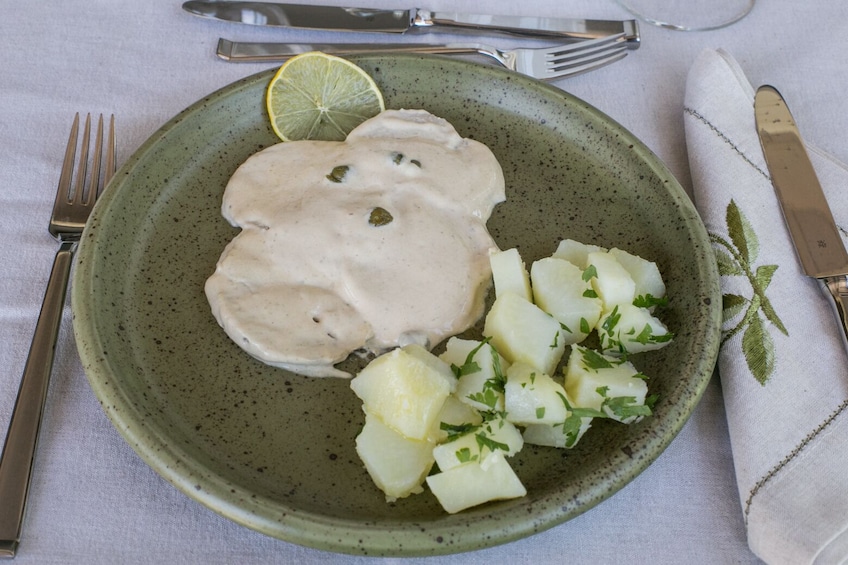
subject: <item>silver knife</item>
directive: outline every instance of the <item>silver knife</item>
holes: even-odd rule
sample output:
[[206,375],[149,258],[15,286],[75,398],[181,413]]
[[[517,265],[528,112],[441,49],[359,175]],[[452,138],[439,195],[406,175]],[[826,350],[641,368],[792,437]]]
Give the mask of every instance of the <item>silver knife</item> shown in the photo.
[[635,49],[641,44],[638,23],[634,20],[597,20],[545,17],[486,15],[438,12],[415,8],[394,10],[278,3],[205,0],[190,0],[182,5],[184,10],[194,15],[221,20],[256,25],[335,31],[397,33],[440,30],[458,32],[485,31],[532,37],[552,37],[578,39],[592,39],[624,32],[628,48]]
[[843,329],[843,336],[848,344],[848,256],[830,209],[795,122],[782,96],[774,87],[766,85],[758,88],[754,104],[757,129],[769,171],[795,248],[803,269],[806,275],[819,279],[831,298],[833,307]]

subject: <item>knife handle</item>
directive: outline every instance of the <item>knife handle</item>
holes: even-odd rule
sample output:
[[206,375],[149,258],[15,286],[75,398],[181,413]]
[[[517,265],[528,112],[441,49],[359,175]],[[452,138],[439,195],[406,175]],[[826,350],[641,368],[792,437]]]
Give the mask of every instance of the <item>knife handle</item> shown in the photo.
[[478,46],[470,44],[447,44],[443,45],[410,43],[406,44],[395,43],[377,44],[366,43],[352,44],[308,44],[286,43],[259,43],[235,42],[220,38],[218,44],[216,53],[219,58],[232,62],[267,62],[282,61],[301,53],[309,51],[321,51],[336,55],[347,55],[369,53],[403,52],[408,53],[443,54],[467,54],[479,52]]
[[842,331],[843,344],[848,348],[848,275],[840,275],[838,276],[826,277],[819,279],[823,287],[832,299],[830,302],[839,321]]

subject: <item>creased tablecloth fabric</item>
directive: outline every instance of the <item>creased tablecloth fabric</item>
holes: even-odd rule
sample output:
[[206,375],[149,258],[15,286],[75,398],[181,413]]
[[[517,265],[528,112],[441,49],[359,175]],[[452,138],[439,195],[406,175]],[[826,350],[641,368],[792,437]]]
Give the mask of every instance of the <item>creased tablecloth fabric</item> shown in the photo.
[[[66,307],[47,404],[21,546],[14,564],[249,564],[332,563],[341,565],[547,563],[721,564],[750,565],[761,562],[746,546],[744,519],[739,505],[720,381],[713,378],[688,423],[660,457],[621,491],[581,516],[531,537],[481,551],[435,558],[384,559],[334,554],[272,539],[223,518],[182,494],[146,465],[110,423],[87,382],[75,349],[70,307]],[[236,41],[288,41],[325,43],[342,39],[338,34],[218,22],[189,15],[181,9],[182,0],[64,0],[60,2],[7,2],[0,23],[0,238],[0,435],[5,434],[56,245],[45,230],[73,112],[116,113],[119,164],[125,163],[150,135],[189,105],[234,81],[276,65],[272,63],[229,64],[213,54],[219,36]],[[848,90],[848,65],[845,61],[848,3],[830,1],[759,0],[750,15],[731,27],[704,33],[681,33],[642,24],[642,46],[620,61],[596,71],[552,83],[610,116],[652,149],[688,191],[691,185],[682,109],[687,74],[702,49],[721,45],[734,53],[753,82],[771,81],[787,95],[806,137],[848,163],[848,114],[843,94]],[[622,19],[630,15],[613,0],[432,0],[420,7],[432,10],[537,16]],[[365,7],[404,9],[409,5],[399,0],[362,0]],[[817,426],[833,411],[821,405],[808,414]],[[509,38],[485,37],[485,42],[508,48],[516,46]],[[395,37],[393,41],[439,41],[446,36]],[[751,508],[749,523],[755,523],[760,493]],[[777,309],[781,319],[792,332],[788,311]],[[792,405],[782,408],[783,416],[800,409]],[[774,277],[793,267],[784,263]],[[361,41],[379,40],[371,33]],[[315,5],[323,0],[297,0]]]
[[[830,302],[815,279],[805,276],[798,261],[773,188],[756,131],[753,105],[754,89],[731,53],[709,48],[696,59],[689,74],[685,98],[684,121],[696,205],[710,233],[720,268],[725,317],[719,367],[741,505],[751,549],[768,564],[841,563],[848,559],[848,358]],[[844,240],[848,223],[848,168],[808,143],[810,156]],[[803,137],[805,124],[798,124]]]

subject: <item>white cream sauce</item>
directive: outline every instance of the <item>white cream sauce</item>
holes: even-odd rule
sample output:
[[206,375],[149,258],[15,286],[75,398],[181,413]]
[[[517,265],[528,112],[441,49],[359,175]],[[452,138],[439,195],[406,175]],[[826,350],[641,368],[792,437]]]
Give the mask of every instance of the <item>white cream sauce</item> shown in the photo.
[[[429,347],[471,326],[483,313],[483,301],[491,280],[489,253],[497,248],[485,226],[494,206],[505,199],[503,173],[493,153],[481,143],[461,137],[449,123],[422,110],[388,110],[358,126],[344,142],[301,141],[281,143],[256,153],[237,169],[225,189],[222,212],[226,220],[243,230],[227,245],[204,289],[213,313],[230,338],[260,361],[308,376],[351,376],[333,366],[358,350],[378,353],[401,344],[416,343]],[[375,226],[374,208],[389,212],[392,221]]]

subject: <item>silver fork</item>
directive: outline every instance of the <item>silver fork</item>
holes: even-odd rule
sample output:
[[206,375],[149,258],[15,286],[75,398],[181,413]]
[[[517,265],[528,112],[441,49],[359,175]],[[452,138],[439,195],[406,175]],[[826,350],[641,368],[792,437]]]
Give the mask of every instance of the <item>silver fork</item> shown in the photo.
[[542,80],[552,80],[588,72],[619,60],[627,55],[627,42],[624,32],[591,40],[583,40],[553,47],[502,50],[492,46],[478,43],[421,44],[399,43],[370,44],[366,43],[350,44],[245,43],[219,39],[216,53],[220,58],[233,62],[281,61],[303,52],[318,51],[340,55],[393,52],[443,54],[460,54],[477,53],[490,57],[508,69]]
[[83,229],[100,191],[115,171],[115,148],[114,115],[110,118],[105,160],[101,168],[104,143],[104,120],[102,114],[98,120],[91,171],[87,174],[91,127],[91,115],[86,116],[75,181],[72,186],[74,165],[80,118],[78,113],[74,119],[65,155],[48,231],[60,242],[48,283],[10,423],[0,462],[0,557],[14,557],[19,542],[34,456],[42,416],[73,256]]

